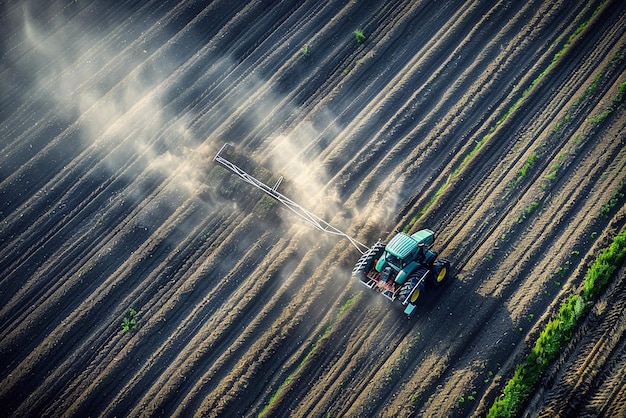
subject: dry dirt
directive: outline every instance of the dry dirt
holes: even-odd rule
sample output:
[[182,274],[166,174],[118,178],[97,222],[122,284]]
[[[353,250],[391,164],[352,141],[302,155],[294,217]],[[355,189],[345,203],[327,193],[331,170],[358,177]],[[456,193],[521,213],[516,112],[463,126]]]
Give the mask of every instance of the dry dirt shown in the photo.
[[[616,0],[583,2],[559,1],[373,1],[254,1],[150,2],[2,2],[1,9],[0,123],[0,416],[483,416],[559,302],[581,283],[588,264],[626,222],[626,111],[619,91],[626,81],[626,3]],[[225,141],[235,146],[228,158],[269,184],[284,176],[280,191],[364,243],[389,239],[398,228],[435,230],[435,250],[452,261],[456,275],[444,286],[424,295],[417,315],[409,322],[388,301],[353,282],[349,274],[360,253],[346,240],[321,234],[278,206],[268,206],[261,193],[211,161]],[[623,269],[536,390],[524,412],[533,415],[566,416],[577,410],[592,416],[625,414],[625,284]],[[136,328],[124,333],[120,325],[131,309],[137,309]],[[357,44],[355,30],[362,30],[365,40]]]

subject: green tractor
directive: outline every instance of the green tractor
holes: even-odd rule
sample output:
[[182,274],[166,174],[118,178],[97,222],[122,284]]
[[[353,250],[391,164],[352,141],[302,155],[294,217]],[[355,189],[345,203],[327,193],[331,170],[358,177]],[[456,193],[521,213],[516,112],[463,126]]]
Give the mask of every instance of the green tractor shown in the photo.
[[436,287],[442,284],[450,274],[450,262],[444,258],[437,258],[438,254],[430,249],[434,241],[434,231],[423,229],[411,235],[404,233],[397,233],[387,245],[379,241],[361,256],[353,270],[352,275],[368,288],[376,290],[392,301],[398,303],[403,309],[404,314],[410,319],[415,311],[417,301],[426,287]]

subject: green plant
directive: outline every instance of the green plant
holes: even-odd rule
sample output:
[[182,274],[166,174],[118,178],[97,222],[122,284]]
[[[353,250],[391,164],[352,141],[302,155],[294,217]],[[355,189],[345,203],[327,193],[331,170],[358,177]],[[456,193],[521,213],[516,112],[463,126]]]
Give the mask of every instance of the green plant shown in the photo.
[[300,53],[305,57],[310,55],[311,51],[310,46],[305,44],[300,50]]
[[527,159],[524,163],[523,165],[518,172],[518,177],[522,178],[527,175],[528,170],[539,157],[536,152],[533,152]]
[[135,309],[131,308],[129,311],[129,315],[124,318],[122,322],[122,332],[125,333],[137,327],[137,323],[136,319],[137,315],[137,311]]
[[341,313],[345,312],[349,307],[353,305],[360,293],[355,293],[341,306],[340,311]]
[[357,43],[357,45],[361,45],[364,41],[365,40],[365,36],[362,30],[358,29],[354,31],[354,35]]
[[568,114],[566,114],[562,119],[557,122],[553,129],[554,132],[558,132],[563,125],[571,119],[571,116]]
[[597,295],[620,265],[626,256],[626,230],[624,230],[616,236],[610,246],[601,251],[596,259],[588,271],[584,281],[583,291],[582,294],[587,302]]

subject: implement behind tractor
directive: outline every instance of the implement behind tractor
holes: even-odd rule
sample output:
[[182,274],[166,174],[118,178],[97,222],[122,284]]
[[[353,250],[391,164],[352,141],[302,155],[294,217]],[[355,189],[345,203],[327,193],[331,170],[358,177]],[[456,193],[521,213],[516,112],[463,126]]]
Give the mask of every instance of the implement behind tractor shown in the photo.
[[282,177],[277,182],[274,187],[270,187],[247,173],[224,157],[230,147],[226,143],[215,156],[214,160],[233,172],[246,182],[260,189],[268,195],[284,205],[288,209],[309,224],[320,231],[347,238],[362,255],[357,262],[351,274],[368,288],[376,290],[392,301],[400,305],[409,320],[414,313],[419,296],[427,286],[435,287],[443,283],[450,273],[450,262],[444,258],[437,258],[438,254],[429,248],[434,243],[434,232],[425,228],[411,235],[400,233],[394,236],[388,244],[378,242],[370,248],[343,232],[339,230],[304,208],[278,192]]

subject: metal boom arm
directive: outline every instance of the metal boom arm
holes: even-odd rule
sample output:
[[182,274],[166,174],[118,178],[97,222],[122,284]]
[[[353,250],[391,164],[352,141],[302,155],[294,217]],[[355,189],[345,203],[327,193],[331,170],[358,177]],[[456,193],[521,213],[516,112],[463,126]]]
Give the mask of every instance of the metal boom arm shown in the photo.
[[282,175],[273,187],[268,186],[244,171],[236,165],[225,158],[221,156],[222,152],[231,145],[224,144],[213,160],[221,164],[236,174],[246,182],[258,188],[285,206],[303,220],[315,228],[323,232],[344,237],[348,239],[362,255],[369,247],[336,228],[331,225],[322,219],[278,192],[277,189],[283,179]]

